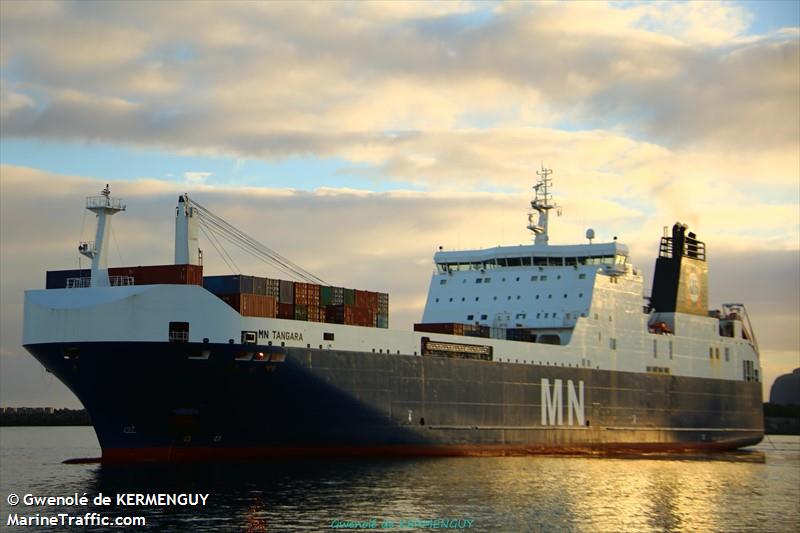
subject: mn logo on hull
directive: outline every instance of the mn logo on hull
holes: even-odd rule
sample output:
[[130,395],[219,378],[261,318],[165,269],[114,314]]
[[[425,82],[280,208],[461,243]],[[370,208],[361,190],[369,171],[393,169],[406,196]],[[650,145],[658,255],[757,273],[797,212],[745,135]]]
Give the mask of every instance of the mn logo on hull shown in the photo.
[[[563,380],[555,379],[551,388],[549,378],[541,378],[541,426],[564,425],[563,406]],[[584,382],[579,380],[577,390],[572,380],[567,380],[567,426],[577,425],[581,426],[585,425],[584,402]]]

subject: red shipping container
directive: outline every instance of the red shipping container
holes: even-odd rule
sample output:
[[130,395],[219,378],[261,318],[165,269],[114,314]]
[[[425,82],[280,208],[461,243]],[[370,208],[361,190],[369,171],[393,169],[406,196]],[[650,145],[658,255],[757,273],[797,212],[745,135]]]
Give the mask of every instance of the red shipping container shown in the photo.
[[366,308],[348,305],[335,305],[326,307],[326,322],[333,323],[370,327],[374,327],[375,321],[374,314],[371,310]]
[[459,323],[419,323],[414,325],[414,331],[455,335],[464,335],[464,325]]
[[306,305],[308,300],[307,296],[308,294],[308,283],[294,282],[294,303],[301,305]]
[[279,303],[277,310],[277,318],[290,319],[294,319],[295,315],[294,304]]
[[202,274],[202,265],[186,265],[161,265],[126,267],[114,267],[109,269],[109,276],[123,276],[133,278],[134,285],[169,284],[194,285],[203,285]]

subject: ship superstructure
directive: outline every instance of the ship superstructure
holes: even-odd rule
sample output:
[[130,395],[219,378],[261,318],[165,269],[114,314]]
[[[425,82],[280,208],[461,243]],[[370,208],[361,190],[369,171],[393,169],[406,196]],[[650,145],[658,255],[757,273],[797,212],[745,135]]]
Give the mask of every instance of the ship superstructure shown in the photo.
[[[541,168],[528,221],[534,244],[465,251],[438,251],[422,321],[411,331],[388,330],[388,294],[330,286],[242,233],[229,230],[256,252],[275,259],[302,281],[240,276],[203,276],[197,224],[206,218],[218,229],[228,227],[207,209],[181,194],[176,211],[175,265],[108,269],[94,263],[91,270],[48,272],[48,289],[26,291],[24,346],[75,392],[90,413],[106,460],[169,460],[297,454],[492,454],[606,450],[731,448],[759,442],[763,434],[757,345],[743,305],[734,303],[709,313],[704,244],[681,223],[662,238],[651,298],[644,306],[642,274],[631,263],[627,247],[619,242],[594,243],[591,229],[588,244],[550,245],[547,216],[553,207],[551,171]],[[90,249],[100,257],[102,237]],[[102,195],[108,205],[116,205],[106,189]]]

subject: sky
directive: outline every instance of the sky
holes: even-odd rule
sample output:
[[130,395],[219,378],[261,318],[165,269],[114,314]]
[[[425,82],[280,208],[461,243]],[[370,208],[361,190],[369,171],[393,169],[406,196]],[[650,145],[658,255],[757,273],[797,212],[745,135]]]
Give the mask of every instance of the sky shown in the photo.
[[[110,183],[114,194],[125,199],[129,210],[114,218],[112,265],[171,263],[174,203],[184,191],[259,240],[330,283],[390,292],[391,328],[407,329],[421,317],[435,250],[528,243],[527,208],[536,171],[543,163],[554,170],[555,194],[564,215],[551,221],[551,243],[583,242],[586,228],[594,228],[599,241],[624,241],[650,281],[662,227],[684,221],[706,242],[709,256],[711,305],[742,301],[747,305],[761,349],[766,399],[773,379],[800,364],[800,2],[308,2],[2,2],[0,9],[0,405],[79,406],[77,399],[20,347],[23,291],[44,286],[44,271],[78,266],[77,241],[92,238],[94,222],[83,212],[83,199]],[[203,242],[206,273],[230,272]],[[242,272],[278,276],[264,265],[237,258]]]

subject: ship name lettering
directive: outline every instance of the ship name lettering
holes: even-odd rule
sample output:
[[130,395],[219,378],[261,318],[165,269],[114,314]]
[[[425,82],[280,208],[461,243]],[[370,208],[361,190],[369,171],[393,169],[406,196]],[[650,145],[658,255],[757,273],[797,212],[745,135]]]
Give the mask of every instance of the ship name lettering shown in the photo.
[[272,338],[278,340],[282,340],[303,341],[303,336],[301,332],[282,331],[272,330]]
[[[564,425],[563,416],[562,385],[563,381],[559,379],[554,380],[551,390],[549,378],[541,378],[541,425]],[[579,380],[577,390],[572,380],[567,380],[567,426],[577,425],[581,426],[585,425],[584,396],[584,382]]]

